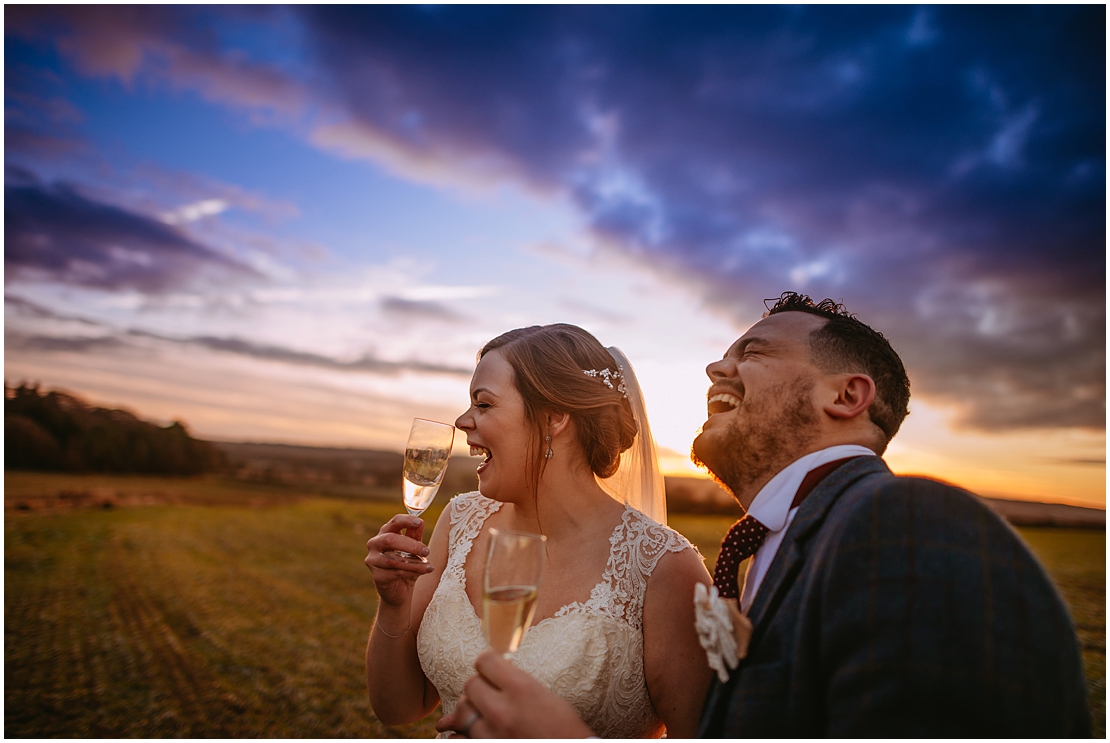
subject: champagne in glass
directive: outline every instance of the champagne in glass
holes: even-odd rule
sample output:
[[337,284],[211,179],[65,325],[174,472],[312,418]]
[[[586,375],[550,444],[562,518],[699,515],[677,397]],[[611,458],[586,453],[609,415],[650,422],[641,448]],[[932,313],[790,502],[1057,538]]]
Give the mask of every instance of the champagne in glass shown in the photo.
[[[403,471],[403,501],[410,515],[419,516],[429,507],[442,482],[450,457],[455,429],[453,425],[417,418],[413,422],[406,447]],[[402,551],[396,551],[399,556],[426,562],[425,558]]]
[[533,619],[544,562],[546,536],[490,528],[491,539],[483,586],[483,604],[482,623],[487,642],[492,649],[508,657],[518,649]]

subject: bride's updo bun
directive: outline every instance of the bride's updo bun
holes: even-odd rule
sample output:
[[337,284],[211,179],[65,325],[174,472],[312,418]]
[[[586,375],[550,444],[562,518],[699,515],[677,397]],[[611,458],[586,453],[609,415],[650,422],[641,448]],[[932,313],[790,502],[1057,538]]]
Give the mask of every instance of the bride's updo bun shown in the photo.
[[[546,461],[542,412],[569,413],[575,425],[578,442],[593,473],[601,478],[609,478],[617,472],[621,453],[632,447],[637,433],[637,426],[629,401],[618,389],[620,379],[611,379],[612,387],[606,384],[600,371],[607,369],[613,374],[619,371],[615,360],[593,335],[577,326],[562,323],[543,326],[532,326],[509,331],[488,342],[478,354],[478,359],[493,350],[499,351],[512,367],[516,386],[523,399],[527,417],[533,431],[537,455],[531,475],[534,485],[538,485],[539,476]],[[596,376],[586,375],[587,370],[599,372]]]

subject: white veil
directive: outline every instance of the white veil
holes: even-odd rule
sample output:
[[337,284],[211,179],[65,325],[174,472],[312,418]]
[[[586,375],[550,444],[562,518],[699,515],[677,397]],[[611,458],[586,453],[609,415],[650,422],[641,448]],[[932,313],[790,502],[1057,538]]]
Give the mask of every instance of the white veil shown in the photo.
[[660,524],[666,524],[667,517],[664,479],[659,468],[655,444],[649,427],[643,395],[634,371],[626,356],[617,347],[607,347],[609,352],[618,366],[629,402],[638,428],[638,433],[631,447],[621,454],[618,470],[612,477],[598,480],[602,488],[618,501],[628,504]]

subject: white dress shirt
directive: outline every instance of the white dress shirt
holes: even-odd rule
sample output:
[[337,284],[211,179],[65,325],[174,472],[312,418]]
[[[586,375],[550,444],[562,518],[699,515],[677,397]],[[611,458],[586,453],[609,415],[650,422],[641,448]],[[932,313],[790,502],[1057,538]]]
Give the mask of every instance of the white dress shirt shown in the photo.
[[748,611],[789,526],[798,510],[790,507],[797,492],[807,474],[821,465],[841,459],[858,456],[875,456],[875,452],[861,445],[838,445],[805,455],[786,467],[771,479],[758,493],[746,512],[769,529],[768,537],[754,555],[746,575],[740,603],[742,611]]

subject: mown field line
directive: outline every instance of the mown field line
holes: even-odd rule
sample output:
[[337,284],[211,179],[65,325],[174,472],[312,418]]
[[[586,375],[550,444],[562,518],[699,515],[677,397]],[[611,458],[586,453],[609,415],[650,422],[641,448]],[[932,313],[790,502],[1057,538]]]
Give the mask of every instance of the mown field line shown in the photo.
[[80,702],[87,705],[91,708],[95,706],[96,696],[96,685],[90,665],[90,658],[88,653],[87,632],[74,621],[67,621],[67,628],[69,655],[69,664],[65,672],[59,675],[66,679],[67,691]]
[[201,700],[203,689],[180,641],[161,613],[131,574],[126,560],[121,559],[119,546],[116,542],[110,552],[110,574],[114,587],[112,601],[118,606],[130,629],[129,636],[143,646],[148,659],[148,673],[154,682],[168,681],[173,699],[171,706],[177,706],[180,713],[181,732],[196,735],[195,724],[206,719],[204,706]]

